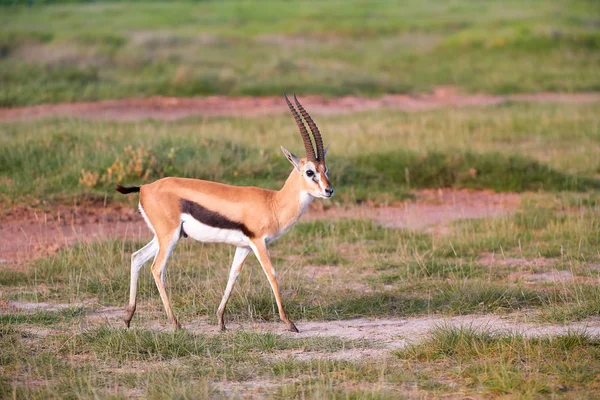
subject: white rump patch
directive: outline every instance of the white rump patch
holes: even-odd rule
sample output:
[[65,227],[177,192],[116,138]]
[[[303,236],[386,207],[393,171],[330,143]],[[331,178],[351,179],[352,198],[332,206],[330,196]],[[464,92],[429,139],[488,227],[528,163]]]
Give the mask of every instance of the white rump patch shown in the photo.
[[138,208],[143,218],[147,225],[154,235],[155,237],[156,235],[156,234],[155,230],[149,220],[142,206],[141,202],[139,203],[138,204]]

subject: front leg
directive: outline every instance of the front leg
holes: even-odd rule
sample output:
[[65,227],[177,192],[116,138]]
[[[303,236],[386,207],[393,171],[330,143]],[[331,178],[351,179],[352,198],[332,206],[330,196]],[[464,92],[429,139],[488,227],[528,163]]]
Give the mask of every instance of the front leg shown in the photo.
[[251,246],[263,269],[271,286],[273,292],[275,296],[278,308],[280,319],[287,324],[289,330],[297,333],[299,332],[295,325],[287,317],[283,308],[280,294],[277,281],[275,277],[275,272],[270,259],[264,240],[258,239],[252,242]]
[[226,330],[225,326],[223,316],[225,309],[233,288],[243,266],[245,260],[250,252],[250,248],[237,247],[234,258],[231,268],[227,285],[221,302],[218,309],[217,314],[218,323],[222,331]]

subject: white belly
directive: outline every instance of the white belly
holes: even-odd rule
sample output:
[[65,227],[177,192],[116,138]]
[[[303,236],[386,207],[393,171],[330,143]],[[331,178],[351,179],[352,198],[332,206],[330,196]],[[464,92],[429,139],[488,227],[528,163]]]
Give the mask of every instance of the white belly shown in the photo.
[[204,242],[221,243],[231,244],[240,247],[247,247],[250,245],[250,241],[248,237],[244,235],[241,231],[216,228],[209,226],[198,221],[188,214],[182,214],[181,219],[184,232],[190,237],[198,241]]

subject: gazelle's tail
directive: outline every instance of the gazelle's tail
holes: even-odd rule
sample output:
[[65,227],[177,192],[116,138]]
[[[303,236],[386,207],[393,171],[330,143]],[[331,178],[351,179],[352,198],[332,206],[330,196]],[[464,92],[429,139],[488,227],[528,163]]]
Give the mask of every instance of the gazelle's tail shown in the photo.
[[123,194],[128,194],[136,192],[140,192],[140,187],[125,187],[121,185],[117,185],[115,189],[119,192]]

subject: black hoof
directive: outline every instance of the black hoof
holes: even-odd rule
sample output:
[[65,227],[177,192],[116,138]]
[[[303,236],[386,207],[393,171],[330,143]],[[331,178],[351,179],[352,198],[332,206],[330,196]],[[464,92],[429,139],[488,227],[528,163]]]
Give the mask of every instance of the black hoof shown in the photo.
[[295,325],[296,324],[291,323],[291,325],[289,327],[289,331],[296,333],[299,333],[299,331]]

